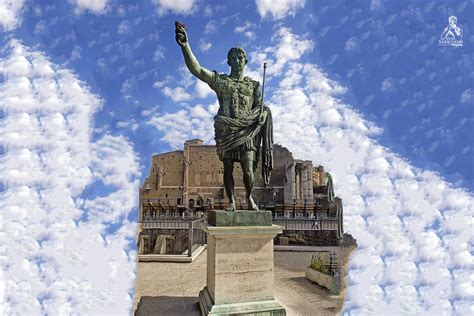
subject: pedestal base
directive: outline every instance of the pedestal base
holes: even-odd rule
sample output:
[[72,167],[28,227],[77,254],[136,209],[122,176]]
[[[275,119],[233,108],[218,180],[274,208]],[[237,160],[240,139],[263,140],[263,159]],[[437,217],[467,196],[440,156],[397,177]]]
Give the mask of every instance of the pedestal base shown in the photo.
[[274,299],[274,272],[273,239],[283,229],[279,226],[271,225],[271,219],[265,212],[243,211],[233,214],[229,214],[213,211],[209,211],[211,220],[208,225],[202,228],[207,234],[207,279],[206,286],[200,293],[200,306],[202,315],[286,315],[285,309]]
[[267,316],[285,316],[287,311],[275,300],[270,300],[224,304],[214,304],[211,296],[206,286],[199,294],[199,304],[201,312],[201,315],[244,315],[251,316],[249,315]]

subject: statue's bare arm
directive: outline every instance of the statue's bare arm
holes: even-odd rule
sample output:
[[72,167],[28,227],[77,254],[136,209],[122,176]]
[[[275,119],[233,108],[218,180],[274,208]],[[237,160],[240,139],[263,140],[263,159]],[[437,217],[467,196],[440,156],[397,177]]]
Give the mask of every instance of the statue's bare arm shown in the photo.
[[209,70],[201,66],[191,50],[188,40],[186,31],[182,25],[177,25],[175,30],[176,34],[176,41],[181,48],[186,64],[191,73],[198,78],[206,83],[210,84],[213,79],[214,74]]

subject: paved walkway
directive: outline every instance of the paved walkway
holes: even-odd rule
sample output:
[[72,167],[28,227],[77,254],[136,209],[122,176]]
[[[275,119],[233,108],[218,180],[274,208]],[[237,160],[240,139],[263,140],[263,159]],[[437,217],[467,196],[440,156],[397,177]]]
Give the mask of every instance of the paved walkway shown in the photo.
[[[135,310],[141,298],[139,315],[200,315],[198,303],[198,293],[206,284],[206,250],[194,262],[190,263],[142,262],[137,263],[137,272],[133,310]],[[305,268],[309,265],[312,253],[304,252],[289,252],[275,251],[275,279],[276,297],[287,310],[287,315],[335,315],[342,306],[330,296],[327,291],[306,279],[304,275]]]

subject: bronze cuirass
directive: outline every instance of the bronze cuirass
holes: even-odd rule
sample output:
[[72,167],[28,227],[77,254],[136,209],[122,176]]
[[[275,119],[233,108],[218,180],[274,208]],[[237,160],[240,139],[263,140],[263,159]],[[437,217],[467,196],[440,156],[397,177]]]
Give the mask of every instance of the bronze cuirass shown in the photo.
[[219,112],[225,116],[233,118],[243,118],[248,116],[251,112],[253,104],[253,82],[247,77],[239,81],[226,77],[219,86],[220,90],[219,102],[221,108]]

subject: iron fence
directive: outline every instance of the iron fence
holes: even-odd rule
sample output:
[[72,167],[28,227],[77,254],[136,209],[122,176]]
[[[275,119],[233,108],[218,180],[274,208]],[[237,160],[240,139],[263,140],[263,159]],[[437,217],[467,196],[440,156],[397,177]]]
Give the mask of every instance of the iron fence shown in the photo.
[[[278,225],[283,227],[283,230],[338,230],[339,226],[339,222],[338,219],[322,219],[277,217],[272,219],[274,225]],[[188,220],[168,218],[163,218],[161,219],[154,219],[146,220],[141,222],[143,229],[191,229],[196,232],[199,231],[200,225],[207,221],[207,216],[192,220]]]
[[[207,244],[207,237],[205,233],[201,228],[201,226],[207,224],[207,218],[203,217],[196,219],[190,219],[186,220],[182,218],[174,219],[169,217],[165,219],[150,219],[142,221],[141,223],[143,231],[151,229],[174,230],[174,234],[176,238],[185,238],[186,234],[189,240],[184,239],[185,245],[187,244],[187,248],[184,255],[191,257],[193,252],[202,245]],[[177,233],[179,231],[187,231],[184,235]],[[139,249],[149,248],[144,246],[141,248],[139,244]]]
[[190,221],[185,221],[181,219],[176,220],[169,219],[165,219],[167,220],[146,220],[141,222],[143,230],[144,229],[188,229],[190,224],[189,225]]
[[283,230],[302,230],[300,231],[309,230],[338,230],[338,219],[322,219],[300,218],[277,218],[279,217],[273,219],[273,224],[277,225],[282,226]]
[[172,211],[170,212],[145,212],[142,222],[165,221],[187,221],[201,219],[206,215],[202,212],[182,212]]
[[[184,242],[184,246],[187,247],[186,255],[191,257],[193,252],[201,245],[203,245],[207,242],[205,233],[201,230],[201,226],[207,223],[207,216],[206,212],[191,212],[183,210],[184,211],[166,212],[146,212],[141,222],[142,229],[150,229],[177,230],[173,235],[178,236]],[[343,214],[342,201],[336,197],[334,208],[330,209],[331,214],[321,214],[316,218],[314,213],[312,214],[308,212],[299,213],[295,212],[298,208],[289,209],[294,212],[280,212],[273,210],[273,224],[282,226],[283,231],[321,231],[324,235],[324,231],[335,231],[337,240],[341,240],[343,236],[343,228],[342,224],[343,218]],[[187,236],[183,230],[188,230]],[[283,205],[282,209],[286,209]]]

